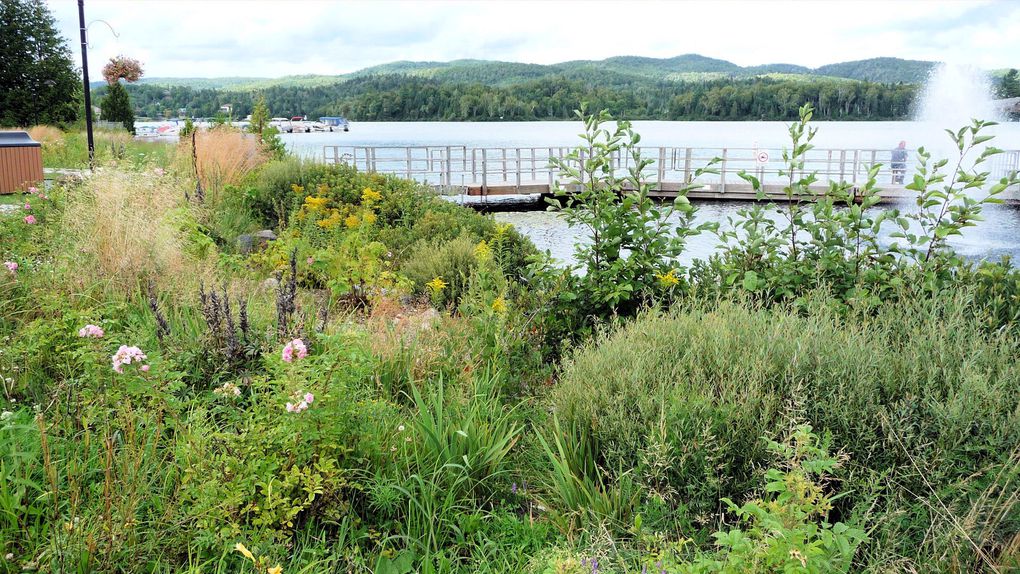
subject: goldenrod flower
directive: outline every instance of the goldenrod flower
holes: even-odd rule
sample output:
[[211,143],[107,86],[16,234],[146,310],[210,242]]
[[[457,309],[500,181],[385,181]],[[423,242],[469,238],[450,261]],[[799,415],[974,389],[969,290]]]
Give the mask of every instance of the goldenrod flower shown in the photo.
[[292,184],[291,187],[292,191],[296,194],[302,194],[304,191],[304,187],[296,184]]
[[500,223],[502,224],[497,224],[496,229],[496,236],[501,237],[507,233],[511,228],[513,224],[507,223]]
[[477,244],[474,249],[474,255],[476,259],[480,262],[484,262],[490,260],[492,257],[492,251],[488,244],[485,240],[483,240]]
[[507,310],[507,306],[505,298],[503,296],[499,296],[492,303],[491,307],[494,312],[498,314],[505,314]]
[[674,269],[665,274],[656,273],[655,276],[659,281],[662,286],[668,288],[673,287],[679,284],[679,279],[676,275],[676,270]]
[[254,556],[242,543],[238,542],[235,546],[235,551],[239,552],[254,563],[256,561]]
[[367,225],[373,224],[377,219],[376,214],[370,211],[363,214],[362,217],[363,222]]
[[267,569],[267,574],[282,574],[282,568],[279,564],[275,566]]
[[359,225],[360,221],[357,216],[352,214],[345,218],[344,223],[346,227],[351,229],[355,228]]
[[365,188],[362,193],[362,203],[366,204],[370,204],[375,201],[378,201],[382,199],[382,195],[378,192],[375,191],[370,188]]
[[319,197],[307,196],[304,201],[305,206],[312,211],[320,211],[330,202],[329,198],[323,197]]
[[437,276],[432,280],[425,284],[433,293],[437,295],[444,289],[449,285],[446,282],[442,280],[442,278]]

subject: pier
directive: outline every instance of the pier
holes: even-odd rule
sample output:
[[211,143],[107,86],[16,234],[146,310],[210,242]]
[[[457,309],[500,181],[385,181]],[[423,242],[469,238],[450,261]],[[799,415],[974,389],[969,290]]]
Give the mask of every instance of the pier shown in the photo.
[[[323,146],[323,159],[326,163],[349,164],[362,171],[400,176],[433,186],[439,193],[464,195],[482,198],[549,194],[559,185],[566,187],[567,178],[552,162],[566,157],[574,148],[566,146],[536,147],[394,146]],[[785,168],[781,149],[741,148],[640,147],[641,158],[651,161],[641,174],[651,186],[651,196],[670,198],[691,184],[696,186],[686,194],[690,199],[751,201],[757,199],[753,186],[738,175],[743,171],[759,179],[767,200],[785,201],[783,190],[789,176],[781,176],[779,171]],[[872,165],[881,164],[877,179],[883,201],[895,201],[914,197],[915,193],[901,184],[894,184],[890,149],[813,149],[807,152],[803,174],[816,173],[818,179],[810,188],[819,197],[828,190],[831,182],[846,182],[863,188]],[[995,181],[1020,168],[1020,150],[1012,150],[991,159],[984,165]],[[634,165],[630,155],[618,154],[613,159],[613,168],[621,175]],[[1020,203],[1020,188],[1012,187],[1001,198],[1011,203]],[[716,158],[715,173],[695,178],[695,172]],[[906,182],[910,182],[915,166],[915,153],[911,151],[906,166]]]

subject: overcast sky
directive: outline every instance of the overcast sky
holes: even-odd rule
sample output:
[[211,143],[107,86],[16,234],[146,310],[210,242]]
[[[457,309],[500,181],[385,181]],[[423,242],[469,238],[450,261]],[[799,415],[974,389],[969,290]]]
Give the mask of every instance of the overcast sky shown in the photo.
[[[634,1],[584,0],[558,1],[371,1],[349,2],[286,0],[85,0],[86,21],[106,20],[119,36],[99,21],[89,26],[90,75],[98,79],[102,64],[119,53],[141,59],[149,77],[283,76],[297,74],[340,74],[395,60],[491,59],[547,64],[576,59],[599,59],[620,55],[668,57],[692,52],[745,65],[788,63],[810,66],[882,56],[969,63],[985,69],[1020,66],[1020,1],[924,0],[757,2]],[[79,58],[77,7],[75,0],[48,0],[64,36],[74,41],[75,55]]]

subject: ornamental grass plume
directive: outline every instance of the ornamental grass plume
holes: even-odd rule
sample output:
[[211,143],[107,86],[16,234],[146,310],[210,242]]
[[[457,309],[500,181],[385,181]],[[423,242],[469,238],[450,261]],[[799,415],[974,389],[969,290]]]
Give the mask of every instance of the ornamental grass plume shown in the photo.
[[75,279],[83,282],[92,281],[104,283],[123,293],[134,293],[151,279],[160,292],[173,294],[184,293],[187,288],[214,274],[213,261],[202,253],[189,248],[194,236],[189,214],[182,209],[181,189],[173,178],[155,178],[152,174],[117,170],[102,170],[97,172],[82,185],[67,189],[67,205],[58,224],[67,239],[68,247],[61,255],[69,266],[76,268]]
[[[219,203],[219,193],[224,186],[238,184],[245,176],[268,160],[256,137],[227,126],[221,126],[208,130],[196,132],[194,136],[195,146],[194,155],[197,171],[208,201],[214,206]],[[191,157],[191,138],[184,138],[180,145],[179,157]],[[191,172],[190,165],[188,170],[177,170],[181,172]]]

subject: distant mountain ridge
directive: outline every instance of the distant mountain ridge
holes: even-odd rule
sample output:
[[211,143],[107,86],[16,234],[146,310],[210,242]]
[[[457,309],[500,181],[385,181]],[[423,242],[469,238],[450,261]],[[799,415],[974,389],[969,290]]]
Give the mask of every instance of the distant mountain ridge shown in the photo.
[[[276,87],[309,87],[324,86],[360,77],[390,75],[408,75],[458,83],[482,83],[499,86],[506,86],[554,75],[569,77],[594,71],[614,74],[616,80],[679,82],[775,75],[800,78],[806,81],[821,78],[871,81],[875,82],[919,84],[923,82],[937,62],[886,57],[831,64],[812,69],[795,64],[781,63],[742,67],[728,61],[695,54],[685,54],[670,58],[653,58],[637,56],[619,56],[598,60],[576,60],[547,65],[500,61],[463,59],[446,62],[414,61],[397,61],[370,67],[344,75],[299,75],[274,78],[240,77],[210,78],[181,78],[159,77],[143,78],[141,83],[150,85],[183,86],[199,89],[217,89],[229,91],[246,91]],[[94,87],[103,82],[93,82]]]

